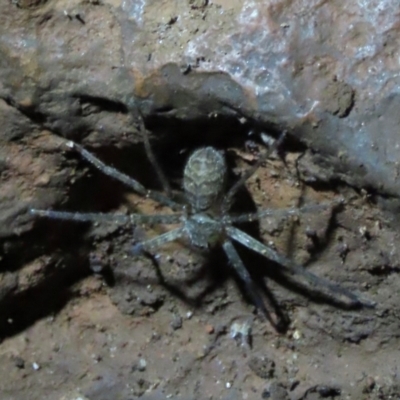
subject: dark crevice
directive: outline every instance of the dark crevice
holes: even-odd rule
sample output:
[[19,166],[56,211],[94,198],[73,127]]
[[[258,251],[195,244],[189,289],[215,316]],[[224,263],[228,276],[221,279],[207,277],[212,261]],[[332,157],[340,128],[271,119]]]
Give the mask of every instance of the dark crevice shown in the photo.
[[164,105],[164,106],[156,108],[153,110],[154,114],[165,114],[169,113],[174,110],[174,107],[171,105]]
[[8,96],[3,97],[3,99],[8,105],[16,109],[28,118],[33,122],[39,125],[41,125],[45,124],[48,119],[48,117],[44,114],[38,111],[37,110],[35,106],[23,106],[15,102],[15,100]]
[[373,276],[388,276],[395,273],[399,273],[400,271],[400,267],[388,265],[379,265],[381,266],[376,266],[371,269],[368,269],[368,273]]
[[128,113],[128,109],[124,103],[117,101],[101,97],[96,96],[82,95],[77,95],[72,96],[79,99],[82,108],[84,113],[84,108],[88,106],[88,105],[92,106],[91,109],[94,112],[106,111],[114,113],[121,113],[125,114]]
[[219,150],[224,151],[231,147],[236,147],[243,148],[249,140],[257,142],[261,146],[265,146],[262,141],[259,132],[265,132],[275,138],[279,136],[280,132],[267,128],[261,129],[261,127],[254,125],[253,121],[249,121],[242,123],[235,118],[229,118],[221,116],[191,120],[192,121],[183,121],[158,115],[154,115],[145,119],[146,128],[152,132],[151,136],[153,149],[162,167],[165,171],[167,175],[174,179],[182,175],[185,163],[192,152],[196,149],[200,147],[212,146]]
[[18,333],[30,326],[39,319],[58,313],[74,294],[70,286],[88,275],[88,270],[80,257],[73,256],[71,252],[68,254],[64,254],[64,259],[65,265],[54,268],[53,271],[47,274],[46,278],[26,289],[5,297],[0,303],[0,340]]

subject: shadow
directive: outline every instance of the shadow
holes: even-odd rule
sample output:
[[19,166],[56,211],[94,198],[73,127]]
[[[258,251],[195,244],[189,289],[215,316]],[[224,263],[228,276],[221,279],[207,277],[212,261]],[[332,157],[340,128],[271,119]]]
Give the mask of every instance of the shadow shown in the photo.
[[[264,296],[276,306],[276,312],[281,316],[283,325],[290,322],[279,307],[270,292],[265,285],[265,280],[270,278],[282,286],[311,300],[316,303],[327,304],[340,309],[347,310],[351,310],[363,308],[361,303],[357,304],[348,297],[339,291],[344,290],[349,294],[354,295],[351,291],[343,288],[334,282],[329,282],[333,287],[329,289],[323,284],[327,280],[316,275],[309,273],[315,281],[311,282],[300,275],[295,272],[288,273],[281,265],[241,245],[236,244],[237,249],[245,265],[253,279],[259,286],[263,292]],[[332,241],[336,226],[336,216],[342,209],[344,205],[338,204],[333,209],[328,224],[323,242],[319,240],[315,242],[308,261],[305,265],[298,266],[306,270],[308,265],[317,262],[319,257]],[[247,223],[236,226],[260,242],[264,244],[261,237],[258,223]],[[287,243],[288,255],[295,247],[295,243],[296,227],[291,226]],[[340,296],[346,297],[348,301],[344,301]],[[283,256],[287,259],[291,256]],[[247,212],[242,209],[241,212]],[[314,285],[318,283],[321,285]]]
[[[254,290],[260,294],[262,303],[259,312],[260,316],[266,318],[268,321],[278,333],[285,333],[289,327],[290,321],[287,315],[279,305],[276,298],[266,284],[266,278],[270,277],[263,272],[261,266],[268,262],[266,259],[251,251],[245,247],[233,242],[234,245],[239,255],[250,275],[254,283]],[[234,214],[247,213],[253,213],[257,211],[257,206],[247,188],[243,185],[239,190],[235,198],[230,211]],[[255,221],[242,223],[237,227],[261,242],[260,236],[260,226],[259,221]],[[229,268],[230,273],[234,278],[243,296],[249,303],[254,305],[252,299],[252,295],[245,286],[243,282],[236,273],[233,267]],[[232,185],[239,178],[231,174],[230,179]],[[227,263],[226,256],[225,263]]]
[[[14,335],[34,324],[37,320],[58,313],[74,295],[70,287],[91,273],[89,260],[93,242],[92,225],[88,223],[52,219],[29,216],[28,206],[23,217],[32,225],[32,229],[23,235],[7,238],[1,256],[1,271],[22,276],[24,267],[38,259],[43,265],[37,275],[38,282],[32,282],[27,288],[19,286],[4,296],[0,296],[0,339]],[[62,163],[66,166],[74,165],[77,172],[74,176],[74,182],[66,190],[65,201],[54,205],[53,210],[72,212],[107,212],[116,208],[125,202],[125,195],[129,189],[94,168],[78,154],[72,151],[65,153],[65,158]],[[141,146],[135,145],[121,149],[109,147],[88,150],[107,163],[134,177],[149,187],[157,187],[157,181]],[[109,283],[113,280],[110,272],[106,277]],[[35,202],[34,207],[40,209],[40,202]],[[79,171],[89,171],[84,173]]]
[[[150,254],[146,254],[151,260],[156,272],[159,284],[160,284],[174,296],[194,308],[200,308],[205,298],[223,284],[227,279],[227,275],[224,267],[220,268],[213,268],[214,265],[223,265],[222,257],[223,255],[219,248],[215,248],[210,251],[204,262],[191,276],[184,280],[176,283],[171,283],[166,280],[161,270],[158,262],[154,256]],[[195,297],[188,297],[182,287],[186,287],[196,285],[200,281],[205,281],[206,283],[202,291]]]
[[2,317],[0,320],[0,340],[18,334],[33,324],[40,319],[50,315],[55,316],[74,295],[71,286],[87,276],[89,272],[84,258],[82,258],[74,247],[63,248],[60,256],[63,260],[61,264],[52,263],[46,266],[45,278],[16,293],[11,293],[3,298],[0,304],[0,314]]
[[[220,116],[213,117],[188,121],[181,121],[171,118],[167,118],[156,115],[147,118],[145,122],[146,126],[152,133],[152,148],[163,169],[172,181],[180,183],[185,164],[193,151],[201,147],[211,146],[219,150],[224,152],[228,159],[228,165],[233,165],[233,158],[226,151],[229,147],[236,148],[246,148],[246,143],[254,141],[261,146],[265,146],[257,132],[264,132],[273,137],[278,138],[281,132],[274,125],[266,126],[260,126],[254,121],[248,120],[242,124],[237,118],[231,118]],[[288,140],[291,146],[293,142]],[[227,170],[231,171],[231,167]]]

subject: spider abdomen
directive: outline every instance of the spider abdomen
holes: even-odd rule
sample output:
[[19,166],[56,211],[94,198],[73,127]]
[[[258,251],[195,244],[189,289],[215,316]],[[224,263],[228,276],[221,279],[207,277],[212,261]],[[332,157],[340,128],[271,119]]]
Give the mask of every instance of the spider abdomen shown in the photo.
[[205,147],[197,150],[191,155],[186,165],[184,172],[184,178],[183,185],[187,199],[195,212],[207,210],[211,207],[220,196],[223,191],[226,177],[227,170],[224,156],[218,151],[211,147]]

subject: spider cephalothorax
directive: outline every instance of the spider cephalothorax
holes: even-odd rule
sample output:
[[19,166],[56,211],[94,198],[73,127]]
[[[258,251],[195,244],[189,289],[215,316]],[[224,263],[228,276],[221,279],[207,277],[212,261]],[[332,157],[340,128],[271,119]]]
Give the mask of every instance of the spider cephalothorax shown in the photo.
[[[267,316],[268,312],[251,277],[234,246],[233,240],[280,265],[281,272],[291,278],[298,276],[305,280],[311,290],[348,306],[372,306],[373,303],[338,285],[330,282],[313,274],[291,260],[281,255],[235,226],[237,224],[254,220],[273,214],[274,210],[268,209],[249,214],[231,215],[229,211],[234,197],[239,189],[269,155],[283,141],[283,135],[275,143],[233,186],[226,191],[227,168],[224,155],[211,146],[197,149],[189,158],[185,166],[183,184],[185,202],[182,204],[176,200],[162,171],[156,161],[148,140],[146,131],[142,125],[146,152],[164,188],[164,193],[147,189],[137,181],[105,164],[78,144],[70,141],[67,146],[77,151],[84,158],[105,174],[119,180],[141,195],[149,197],[173,209],[176,213],[157,215],[100,213],[79,213],[32,209],[31,214],[50,218],[79,221],[91,221],[95,222],[110,221],[117,223],[146,224],[180,224],[180,226],[156,237],[138,243],[133,250],[136,255],[144,251],[150,252],[165,243],[185,237],[192,245],[204,249],[208,249],[216,245],[221,245],[230,263],[244,284],[255,305]],[[315,205],[301,208],[292,208],[284,210],[287,214],[298,214],[309,209],[316,210],[327,205]]]

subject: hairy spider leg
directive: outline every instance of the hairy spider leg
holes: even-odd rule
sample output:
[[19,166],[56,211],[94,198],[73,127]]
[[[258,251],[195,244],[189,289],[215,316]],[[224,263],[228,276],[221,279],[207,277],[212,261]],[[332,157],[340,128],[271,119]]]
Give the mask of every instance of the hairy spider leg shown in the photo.
[[146,154],[155,171],[160,182],[163,188],[163,191],[166,193],[167,197],[172,198],[173,194],[170,186],[168,181],[159,164],[156,158],[149,140],[149,133],[144,124],[143,116],[140,113],[139,124],[139,128],[142,134],[143,139],[145,148]]
[[[291,260],[279,254],[275,251],[239,229],[232,226],[226,227],[226,231],[230,238],[240,243],[246,247],[256,252],[280,265],[284,271],[286,276],[303,276],[315,291],[326,296],[330,294],[324,293],[323,288],[327,289],[330,293],[342,295],[350,301],[350,305],[345,301],[342,302],[350,307],[359,306],[375,307],[376,303],[366,299],[363,299],[350,291],[340,286],[313,274],[308,271],[303,267],[295,263]],[[294,279],[293,282],[300,283]]]
[[132,253],[135,255],[140,255],[141,253],[149,251],[153,249],[161,246],[167,243],[184,237],[185,233],[185,226],[180,226],[182,227],[177,228],[155,237],[144,241],[140,242],[133,246]]
[[333,201],[316,204],[308,205],[300,207],[295,207],[279,209],[267,209],[259,211],[254,213],[250,213],[237,215],[228,215],[223,218],[224,223],[232,224],[236,223],[251,222],[268,216],[281,217],[290,215],[299,216],[304,213],[321,211],[330,207],[338,205],[342,203],[342,199],[338,201]]
[[140,223],[159,224],[172,224],[179,223],[181,219],[181,214],[167,214],[153,215],[131,214],[96,213],[88,213],[70,212],[46,210],[30,209],[29,212],[33,215],[55,219],[76,221],[81,222],[102,222],[125,223],[129,223],[136,224]]
[[233,198],[241,187],[256,171],[275,150],[281,145],[284,140],[286,136],[285,130],[279,137],[269,148],[258,160],[251,168],[247,169],[238,181],[232,186],[224,197],[222,202],[221,209],[223,214],[226,214],[231,206]]
[[251,299],[253,303],[257,308],[261,310],[265,317],[272,322],[271,316],[266,307],[263,300],[260,295],[258,290],[248,271],[245,266],[238,253],[231,241],[232,240],[226,239],[222,245],[226,255],[230,263],[239,277],[245,285],[246,290]]
[[170,199],[166,196],[159,192],[147,189],[144,186],[134,179],[125,174],[122,173],[116,169],[108,166],[92,154],[86,150],[81,146],[71,141],[69,141],[65,144],[69,147],[75,150],[84,158],[88,161],[103,173],[123,183],[128,186],[134,190],[138,193],[144,196],[152,199],[175,210],[182,210],[182,205]]

